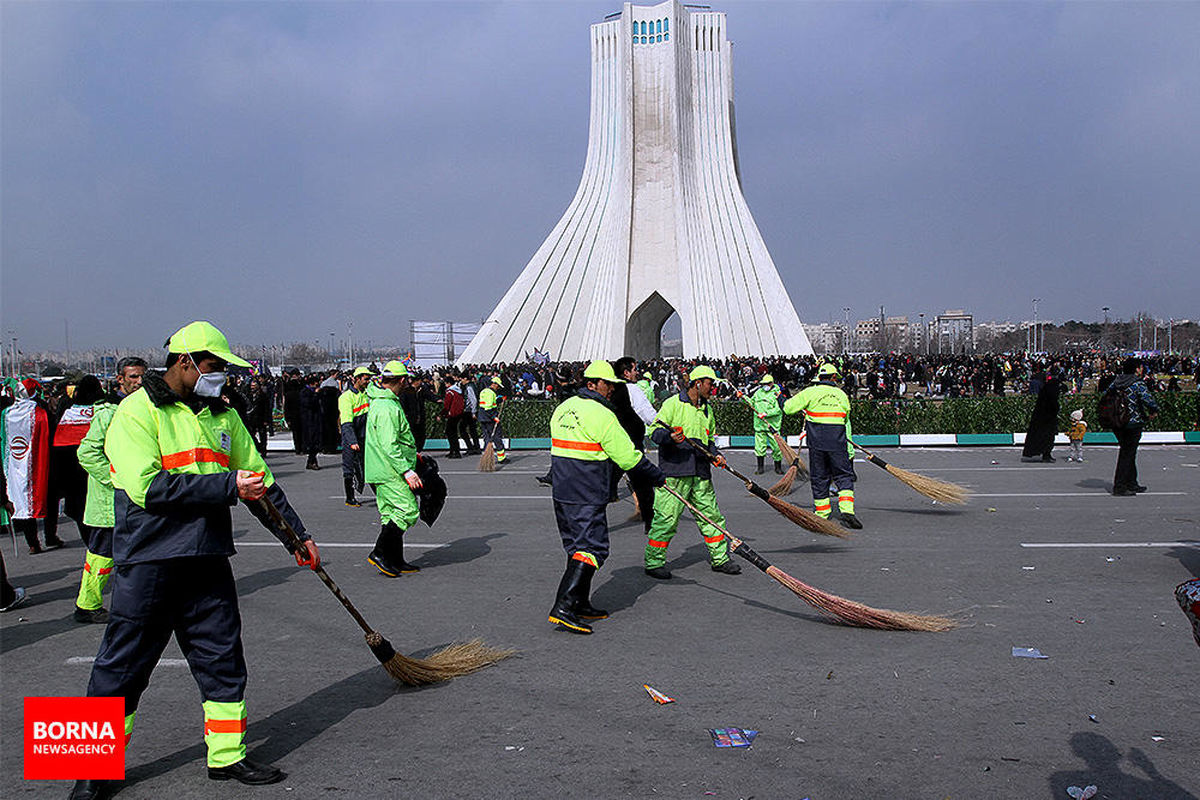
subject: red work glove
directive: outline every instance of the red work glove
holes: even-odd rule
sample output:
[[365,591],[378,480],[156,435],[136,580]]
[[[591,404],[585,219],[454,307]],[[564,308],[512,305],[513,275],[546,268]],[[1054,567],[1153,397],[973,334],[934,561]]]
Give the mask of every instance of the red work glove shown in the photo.
[[294,556],[298,566],[307,566],[315,572],[321,563],[318,549],[316,543],[310,539],[303,542],[305,549],[295,551]]

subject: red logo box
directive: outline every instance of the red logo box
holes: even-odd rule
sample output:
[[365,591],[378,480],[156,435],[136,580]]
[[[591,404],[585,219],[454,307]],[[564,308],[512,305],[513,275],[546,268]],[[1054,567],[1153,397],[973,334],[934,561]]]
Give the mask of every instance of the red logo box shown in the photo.
[[47,779],[125,779],[124,698],[97,697],[25,697],[24,702],[24,778],[28,780]]

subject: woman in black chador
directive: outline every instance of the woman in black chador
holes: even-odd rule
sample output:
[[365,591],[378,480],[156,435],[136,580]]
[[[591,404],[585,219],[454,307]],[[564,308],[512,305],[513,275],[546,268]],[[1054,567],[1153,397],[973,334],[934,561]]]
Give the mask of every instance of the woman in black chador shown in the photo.
[[1022,456],[1022,462],[1055,462],[1054,458],[1051,454],[1058,429],[1058,420],[1060,405],[1060,396],[1063,386],[1060,371],[1056,368],[1047,372],[1044,382],[1038,392],[1025,440]]

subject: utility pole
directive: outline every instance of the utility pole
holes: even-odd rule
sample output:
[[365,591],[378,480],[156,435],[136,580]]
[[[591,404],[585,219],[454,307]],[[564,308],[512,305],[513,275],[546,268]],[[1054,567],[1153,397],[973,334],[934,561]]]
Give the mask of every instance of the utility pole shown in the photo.
[[353,338],[353,323],[351,320],[348,324],[349,355],[349,367],[353,367],[355,362],[355,358]]
[[1108,313],[1111,307],[1105,306],[1101,308],[1104,315],[1104,320],[1101,335],[1101,351],[1105,353],[1107,346],[1107,340],[1109,321]]
[[880,305],[879,330],[879,350],[881,354],[886,353],[886,340],[885,317],[884,305]]
[[845,315],[845,330],[843,342],[843,350],[845,354],[852,350],[852,346],[850,331],[850,307],[842,307]]
[[1172,331],[1173,325],[1173,318],[1168,318],[1167,335],[1167,345],[1168,353],[1172,353],[1173,351]]
[[1138,351],[1141,352],[1143,348],[1143,329],[1144,313],[1139,311],[1138,318]]
[[1032,338],[1033,350],[1036,352],[1040,352],[1038,341],[1038,303],[1040,302],[1040,298],[1032,298],[1034,318],[1033,325]]

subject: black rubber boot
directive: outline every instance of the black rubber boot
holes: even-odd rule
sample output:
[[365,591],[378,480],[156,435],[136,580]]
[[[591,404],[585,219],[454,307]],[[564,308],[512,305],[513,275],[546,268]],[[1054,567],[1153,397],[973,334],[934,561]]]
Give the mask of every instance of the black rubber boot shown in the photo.
[[591,634],[593,629],[577,615],[576,608],[580,585],[584,579],[585,567],[590,567],[580,560],[570,559],[559,586],[558,595],[548,617],[548,621],[574,633]]
[[247,785],[263,785],[275,783],[283,780],[286,776],[282,771],[271,765],[258,763],[245,758],[240,761],[225,767],[208,767],[208,777],[213,780],[234,780]]
[[405,561],[403,553],[403,540],[404,532],[394,522],[389,522],[386,527],[390,530],[387,547],[387,552],[391,563],[397,566],[402,573],[415,573],[420,571],[420,567]]
[[575,611],[578,617],[589,620],[607,619],[610,615],[607,611],[593,607],[590,602],[592,580],[598,568],[585,563],[585,570],[577,591]]
[[765,456],[756,456],[757,464],[755,474],[764,474],[765,470]]
[[345,499],[345,505],[356,507],[362,506],[360,502],[355,499],[354,480],[352,477],[344,477]]
[[782,464],[780,460],[774,460],[774,473],[780,475],[784,474],[784,470]]
[[844,527],[851,529],[862,529],[863,525],[853,513],[847,514],[843,513],[841,516],[841,521]]
[[400,565],[393,562],[392,553],[395,546],[391,541],[393,535],[391,530],[395,527],[389,523],[383,526],[374,548],[368,557],[368,562],[376,568],[379,572],[388,577],[398,577],[403,570]]
[[88,779],[90,780],[77,780],[70,795],[68,800],[105,800],[113,796],[120,787],[119,782],[110,780]]

